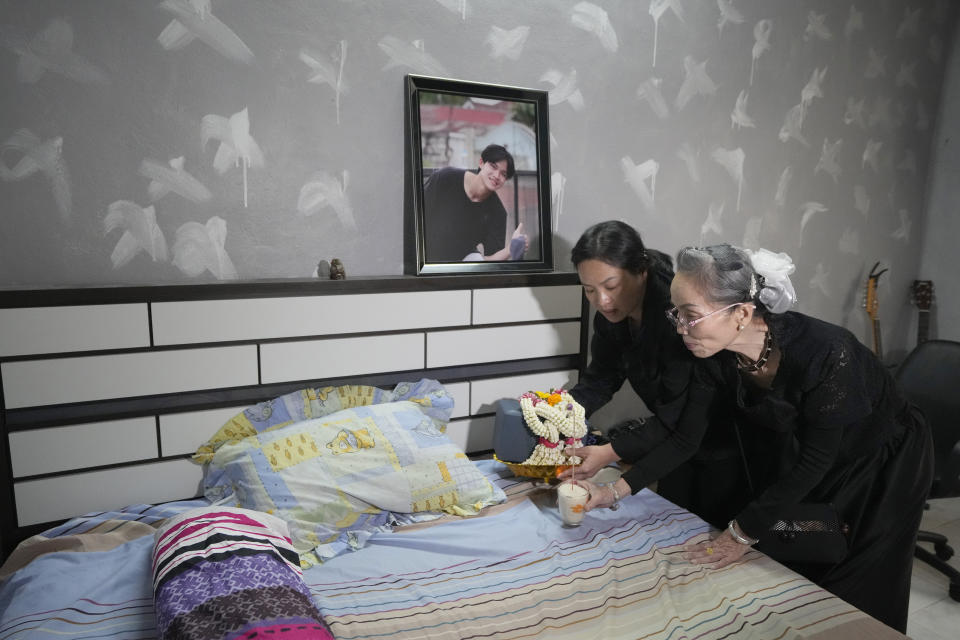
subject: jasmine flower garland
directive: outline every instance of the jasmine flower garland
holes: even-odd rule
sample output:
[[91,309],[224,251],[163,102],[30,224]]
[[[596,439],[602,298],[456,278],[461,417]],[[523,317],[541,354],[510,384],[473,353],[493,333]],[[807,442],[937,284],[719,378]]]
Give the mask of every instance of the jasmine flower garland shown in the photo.
[[522,414],[527,427],[540,438],[530,457],[521,464],[531,465],[547,465],[580,464],[581,460],[578,456],[568,456],[563,452],[566,446],[580,447],[587,432],[584,408],[578,403],[563,388],[546,393],[537,391],[524,393],[519,400]]

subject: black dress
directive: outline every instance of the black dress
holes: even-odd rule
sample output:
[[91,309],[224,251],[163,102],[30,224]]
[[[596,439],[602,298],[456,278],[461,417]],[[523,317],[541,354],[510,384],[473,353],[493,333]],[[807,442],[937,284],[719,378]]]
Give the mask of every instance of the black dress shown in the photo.
[[[600,313],[595,313],[590,363],[569,393],[584,407],[588,417],[610,401],[626,379],[653,415],[644,419],[638,428],[623,431],[612,442],[613,449],[622,460],[633,465],[623,476],[633,494],[656,481],[659,494],[716,525],[725,524],[745,500],[745,482],[727,403],[706,395],[700,387],[691,384],[696,359],[690,354],[664,312],[671,307],[669,289],[673,274],[668,256],[648,249],[654,259],[649,270],[643,304],[642,326],[632,328],[629,318],[617,323],[608,322]],[[694,397],[695,415],[683,420],[691,393]],[[711,429],[703,434],[704,419],[712,424]]]
[[914,543],[934,471],[931,434],[921,414],[905,399],[886,367],[846,329],[791,311],[767,321],[780,354],[780,362],[769,389],[758,387],[738,372],[734,354],[726,351],[707,360],[702,370],[719,392],[735,400],[736,420],[743,438],[744,454],[757,493],[735,517],[745,533],[759,539],[777,518],[777,507],[802,502],[832,502],[849,528],[849,553],[839,564],[787,565],[840,597],[902,633],[906,627]]

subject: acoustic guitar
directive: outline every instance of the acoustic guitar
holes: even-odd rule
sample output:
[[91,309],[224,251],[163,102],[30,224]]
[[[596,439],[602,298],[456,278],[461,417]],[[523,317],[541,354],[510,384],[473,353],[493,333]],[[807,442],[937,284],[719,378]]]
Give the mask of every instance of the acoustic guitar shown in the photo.
[[917,342],[918,345],[928,340],[929,334],[929,330],[930,310],[932,305],[934,294],[934,287],[932,281],[928,280],[914,280],[911,290],[911,298],[918,310],[918,319]]
[[866,290],[864,300],[864,306],[872,322],[873,350],[876,356],[882,359],[882,343],[878,310],[878,293],[877,289],[880,276],[888,270],[886,269],[879,270],[880,263],[876,262],[873,266],[869,274],[866,285]]

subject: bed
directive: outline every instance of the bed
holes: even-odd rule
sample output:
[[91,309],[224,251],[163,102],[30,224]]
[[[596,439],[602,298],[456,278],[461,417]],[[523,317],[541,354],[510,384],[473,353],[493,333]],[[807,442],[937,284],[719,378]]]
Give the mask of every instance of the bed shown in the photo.
[[[219,459],[205,469],[206,497],[153,505],[135,505],[72,519],[21,543],[0,570],[0,640],[23,638],[135,638],[176,637],[167,625],[157,580],[167,533],[188,515],[232,508],[251,514],[274,512],[255,524],[290,523],[279,546],[271,547],[277,572],[296,572],[297,584],[317,613],[317,622],[297,637],[374,638],[627,638],[900,638],[904,637],[754,550],[739,563],[719,571],[686,562],[682,549],[712,533],[708,524],[646,489],[624,500],[620,509],[589,512],[580,527],[565,527],[558,516],[554,486],[516,476],[495,459],[468,460],[442,433],[433,432],[448,411],[442,387],[425,380],[384,393],[371,393],[324,394],[325,404],[301,394],[301,402],[271,403],[271,407],[313,408],[315,415],[263,411],[259,404],[242,412],[246,432],[235,420],[224,425],[197,454]],[[407,499],[427,506],[404,514],[393,508],[365,509],[363,489],[348,488],[363,472],[337,475],[337,500],[350,493],[353,517],[338,520],[344,531],[309,532],[289,514],[317,513],[312,507],[276,498],[275,486],[293,487],[304,472],[297,467],[323,459],[347,459],[339,452],[371,451],[388,439],[388,454],[402,459],[405,446],[415,447],[411,465],[434,455],[429,474],[417,466],[400,466],[425,481]],[[278,441],[296,448],[298,435],[321,428],[332,447],[321,456],[272,463],[273,476],[257,465]],[[256,486],[245,499],[218,494],[227,475],[236,489],[238,473],[257,467]],[[477,479],[490,490],[457,506],[447,501],[446,483],[477,487]],[[299,546],[300,564],[290,563],[289,546],[310,539],[311,554]],[[228,448],[247,467],[232,469],[222,461]],[[269,495],[274,502],[265,511],[245,509]],[[231,632],[211,637],[281,637]],[[444,481],[433,481],[436,460],[442,461]],[[400,476],[392,476],[373,490],[396,485]],[[398,425],[410,442],[388,432]],[[244,535],[243,544],[248,554],[252,537]]]

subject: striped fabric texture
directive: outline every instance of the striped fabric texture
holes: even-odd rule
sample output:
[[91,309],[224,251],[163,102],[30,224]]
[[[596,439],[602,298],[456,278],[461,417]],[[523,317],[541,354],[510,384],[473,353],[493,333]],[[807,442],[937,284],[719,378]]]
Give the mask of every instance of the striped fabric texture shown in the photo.
[[188,512],[172,519],[156,532],[152,564],[152,573],[158,636],[162,639],[213,640],[272,638],[291,640],[332,638],[303,581],[298,559],[283,521],[268,514],[235,508],[209,507]]

